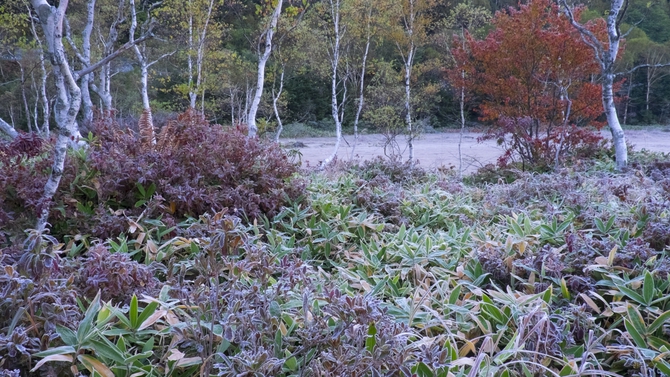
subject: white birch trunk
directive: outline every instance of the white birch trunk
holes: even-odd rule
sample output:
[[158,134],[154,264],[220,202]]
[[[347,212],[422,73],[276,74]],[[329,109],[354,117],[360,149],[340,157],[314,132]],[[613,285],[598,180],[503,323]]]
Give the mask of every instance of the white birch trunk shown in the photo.
[[414,158],[414,151],[413,140],[415,136],[415,131],[413,127],[411,109],[411,76],[413,65],[413,61],[416,50],[415,39],[415,27],[416,11],[414,6],[416,0],[409,0],[409,13],[403,16],[403,21],[409,44],[409,48],[406,54],[398,43],[397,46],[401,54],[403,60],[405,71],[405,104],[407,133],[408,131],[407,139],[409,155],[408,161],[412,162]]
[[32,10],[28,5],[28,12],[32,15],[29,17],[31,24],[31,32],[34,39],[38,44],[39,49],[40,71],[40,82],[39,95],[42,106],[42,112],[43,120],[41,129],[38,128],[41,135],[45,137],[49,137],[50,119],[51,110],[46,88],[48,74],[44,63],[45,59],[43,51],[42,41],[38,34],[33,21]]
[[[465,97],[465,88],[461,86],[461,91],[459,100],[461,121],[461,126],[459,134],[458,149],[459,171],[459,180],[462,180],[463,176],[463,168],[462,147],[462,143],[464,135],[465,127],[465,115],[464,111]],[[463,79],[465,75],[463,70],[462,75]]]
[[58,8],[53,7],[45,0],[31,0],[32,5],[38,15],[46,38],[48,55],[51,62],[58,94],[55,110],[55,114],[58,137],[56,143],[52,170],[44,188],[43,199],[43,207],[36,225],[37,231],[43,231],[46,227],[50,210],[50,203],[59,185],[63,171],[68,143],[75,142],[79,133],[77,127],[76,118],[81,102],[81,92],[73,76],[66,58],[62,41],[63,31],[63,21],[68,4],[68,0],[60,0]]
[[248,114],[248,137],[255,137],[258,131],[256,122],[256,118],[263,91],[265,75],[265,68],[272,51],[272,39],[275,32],[283,4],[283,0],[278,0],[277,4],[272,14],[270,23],[266,30],[263,33],[265,41],[263,55],[259,54],[259,59],[257,73],[257,80],[254,95]]
[[195,110],[196,104],[197,93],[193,86],[194,77],[193,68],[193,55],[194,41],[193,33],[194,35],[193,26],[193,20],[192,1],[189,0],[189,20],[188,24],[189,26],[188,30],[189,36],[189,50],[187,58],[188,74],[188,82],[189,92],[190,108]]
[[569,18],[572,24],[581,34],[584,40],[594,51],[596,60],[600,65],[603,109],[612,135],[612,139],[615,151],[617,169],[620,170],[627,168],[628,156],[625,135],[620,123],[618,117],[614,101],[613,88],[615,77],[614,64],[618,55],[621,37],[619,26],[619,17],[624,4],[629,0],[610,0],[610,9],[606,19],[608,41],[607,45],[603,45],[597,37],[583,25],[579,24],[575,19],[571,9],[566,0],[561,0],[561,4],[564,6],[566,14]]
[[30,108],[28,104],[27,97],[25,91],[25,72],[22,64],[18,60],[19,64],[21,77],[21,90],[22,98],[24,106],[24,110],[26,114],[27,124],[29,133],[30,132],[32,132],[31,116],[30,112]]
[[[463,168],[462,147],[462,143],[464,135],[465,127],[465,70],[461,70],[461,75],[462,83],[460,96],[459,101],[460,112],[461,122],[461,126],[459,134],[458,149],[459,172],[458,175],[460,181],[463,177]],[[465,28],[461,26],[461,33],[462,47],[464,50],[466,46],[465,41],[464,32]]]
[[[85,68],[91,65],[91,34],[93,29],[95,13],[95,8],[96,0],[89,0],[87,6],[87,22],[82,32],[82,64]],[[80,78],[80,85],[82,92],[82,106],[84,122],[85,124],[89,124],[93,119],[93,104],[91,99],[89,86],[93,78],[93,73],[84,75]]]
[[275,137],[275,142],[279,143],[280,136],[283,129],[283,125],[278,108],[277,104],[280,97],[282,93],[283,89],[285,70],[285,65],[282,64],[281,72],[280,77],[280,85],[277,93],[275,95],[273,87],[273,108],[278,125],[277,130]]
[[415,132],[413,128],[412,118],[411,111],[411,75],[414,55],[415,51],[415,47],[412,41],[409,54],[405,63],[405,100],[406,120],[408,135],[408,145],[409,157],[408,159],[411,163],[414,159],[414,151],[413,140],[415,136]]
[[359,99],[353,126],[354,130],[354,140],[351,152],[350,158],[353,158],[355,154],[355,149],[357,145],[359,137],[358,126],[360,118],[364,104],[365,75],[366,71],[367,59],[371,42],[370,19],[369,21],[370,15],[369,14],[366,35],[366,43],[362,61],[361,71],[360,78],[359,95]]
[[[341,104],[338,103],[337,93],[338,81],[338,77],[337,73],[340,59],[340,49],[342,33],[343,32],[340,28],[340,0],[330,0],[331,14],[333,20],[334,34],[334,39],[332,43],[330,56],[331,60],[331,108],[332,116],[335,122],[336,130],[336,143],[333,151],[331,155],[322,162],[322,168],[331,163],[335,158],[340,146],[342,138],[342,121],[344,113],[344,108],[343,104],[346,98],[343,98]],[[346,90],[346,83],[342,79],[345,90]]]
[[[111,91],[111,59],[107,59],[101,66],[101,70],[98,76],[98,85],[91,84],[90,86],[100,98],[102,109],[107,116],[111,116],[113,109],[113,97]],[[117,16],[110,26],[108,35],[106,39],[103,43],[103,57],[102,61],[109,57],[117,57],[120,50],[115,50],[115,45],[118,38],[118,32],[117,28],[124,20],[123,11],[125,7],[125,0],[118,0],[117,11]],[[133,46],[125,44],[124,50]]]
[[[189,86],[189,97],[191,109],[196,109],[197,95],[201,92],[204,102],[204,91],[202,94],[203,78],[204,52],[206,41],[208,27],[215,1],[210,0],[203,26],[201,31],[195,31],[193,16],[192,4],[189,0],[189,52],[188,56]],[[195,48],[195,73],[193,65],[193,51]],[[194,41],[194,36],[197,32],[197,41]]]
[[[140,135],[145,139],[144,141],[152,146],[156,144],[155,130],[148,92],[148,71],[149,67],[157,62],[162,58],[174,54],[172,53],[165,54],[149,64],[146,49],[146,45],[143,41],[140,47],[136,42],[133,46],[133,50],[136,58],[140,66],[141,75],[140,80],[140,91],[143,109],[142,115],[140,119],[139,126]],[[136,10],[134,0],[129,0],[129,4],[131,13],[131,25],[129,33],[129,38],[131,42],[135,42],[135,33],[138,27]],[[144,25],[146,28],[150,28],[151,19],[148,19]]]
[[625,134],[619,122],[614,101],[613,89],[614,77],[613,73],[604,75],[602,86],[602,99],[608,124],[612,135],[612,138],[615,151],[616,165],[619,170],[624,169],[627,165],[627,161],[628,155]]
[[619,50],[621,36],[618,26],[618,20],[619,14],[626,0],[611,0],[611,8],[607,18],[608,42],[607,50],[602,55],[602,60],[601,65],[603,73],[602,84],[602,97],[604,109],[612,136],[615,152],[617,169],[621,170],[627,167],[628,154],[625,135],[619,121],[614,101],[613,87],[615,78],[614,70],[614,66]]

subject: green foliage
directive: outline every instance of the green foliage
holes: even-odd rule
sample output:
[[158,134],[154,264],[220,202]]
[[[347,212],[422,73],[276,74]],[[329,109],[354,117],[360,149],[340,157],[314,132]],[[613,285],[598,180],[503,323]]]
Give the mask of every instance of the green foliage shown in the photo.
[[[47,233],[30,230],[23,236],[8,234],[0,259],[0,368],[26,375],[42,373],[157,376],[234,375],[376,375],[465,376],[592,375],[625,376],[667,372],[670,365],[667,325],[670,315],[669,219],[670,165],[666,154],[631,153],[631,171],[615,174],[602,168],[606,163],[577,166],[551,174],[533,174],[516,171],[513,182],[496,181],[477,185],[462,183],[449,171],[427,172],[405,164],[381,159],[312,174],[302,195],[286,202],[277,212],[246,221],[224,210],[168,224],[169,206],[159,206],[149,213],[151,183],[129,184],[128,212],[141,199],[142,214],[124,216],[127,226],[106,240],[72,233],[66,243]],[[98,192],[95,185],[81,185],[81,197]],[[105,139],[90,138],[91,148]],[[23,139],[25,148],[36,145]]]

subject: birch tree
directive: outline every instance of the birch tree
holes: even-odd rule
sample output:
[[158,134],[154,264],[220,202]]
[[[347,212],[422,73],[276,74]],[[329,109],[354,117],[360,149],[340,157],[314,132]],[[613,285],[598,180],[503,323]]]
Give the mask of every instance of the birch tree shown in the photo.
[[215,0],[210,0],[206,2],[206,9],[203,19],[199,20],[199,15],[196,7],[204,5],[196,1],[188,0],[188,47],[189,49],[187,58],[188,64],[188,80],[190,108],[195,109],[198,94],[201,90],[203,74],[204,57],[207,34],[212,13],[215,4]]
[[[273,37],[277,28],[277,24],[280,16],[283,3],[283,0],[277,0],[275,7],[272,11],[269,21],[265,26],[258,41],[257,52],[258,57],[257,78],[253,99],[249,108],[247,117],[248,125],[248,137],[256,137],[258,130],[256,123],[256,118],[261,99],[263,92],[265,77],[265,70],[266,64],[272,52],[272,43]],[[264,46],[261,53],[261,43]]]
[[43,196],[43,205],[36,226],[37,231],[42,231],[46,228],[50,207],[49,203],[52,199],[58,187],[63,171],[68,143],[75,142],[79,134],[76,119],[81,103],[81,91],[77,84],[65,54],[62,37],[63,33],[63,22],[68,5],[68,0],[61,0],[56,8],[44,0],[31,0],[32,5],[38,15],[45,37],[47,48],[47,55],[51,63],[57,91],[57,98],[54,110],[56,124],[57,138],[55,147],[54,160],[51,172],[45,185]]
[[666,46],[652,42],[645,52],[643,57],[646,67],[646,73],[645,108],[647,115],[650,115],[650,102],[652,87],[660,80],[670,74],[670,72],[663,63],[670,60],[668,55],[670,55]]
[[360,61],[358,80],[358,96],[355,116],[353,125],[354,135],[354,140],[351,151],[350,158],[353,158],[359,137],[358,127],[365,100],[365,80],[368,57],[369,56],[372,38],[376,34],[378,23],[374,20],[382,15],[383,11],[379,8],[385,8],[386,2],[377,2],[370,0],[361,0],[354,5],[352,26],[359,25],[359,28],[353,30],[357,31],[357,37],[361,38],[363,46]]
[[272,94],[273,109],[277,123],[277,128],[275,136],[275,142],[278,143],[283,129],[283,125],[278,107],[278,103],[283,91],[284,84],[284,80],[286,69],[286,63],[281,60],[280,66],[279,83],[279,87],[276,91],[275,88],[276,80],[273,81]]
[[[482,27],[491,20],[491,14],[485,8],[479,7],[475,7],[466,3],[460,3],[451,12],[446,22],[449,29],[458,31],[462,49],[466,48],[465,32],[470,30],[477,29]],[[459,179],[462,179],[463,171],[462,142],[466,123],[465,114],[466,84],[467,86],[465,69],[459,69],[458,76],[454,81],[458,83],[458,94],[460,118],[461,127],[460,128],[458,145]],[[455,65],[458,65],[458,61],[454,58]],[[447,47],[449,50],[449,42],[447,42]]]
[[[149,52],[145,41],[141,43],[133,45],[133,50],[140,67],[140,91],[143,111],[138,124],[140,134],[145,144],[156,145],[155,131],[153,121],[153,115],[149,99],[148,86],[149,68],[160,60],[175,53],[175,51],[164,54],[151,62],[149,58]],[[129,0],[131,16],[131,25],[129,33],[130,42],[134,42],[136,33],[139,27],[141,33],[145,34],[151,32],[152,27],[154,20],[151,16],[151,9],[147,9],[148,16],[143,24],[138,26],[136,6],[134,0]]]
[[[40,68],[39,73],[40,75],[38,100],[36,100],[34,115],[35,126],[40,134],[45,137],[49,135],[50,127],[50,119],[51,111],[50,102],[47,93],[47,78],[48,74],[45,66],[44,49],[41,37],[38,35],[33,16],[33,12],[29,5],[26,5],[30,21],[32,35],[37,44],[38,48]],[[41,105],[42,109],[42,123],[41,128],[38,124],[38,114],[37,116],[38,101]]]
[[[322,166],[324,167],[331,163],[335,158],[339,149],[342,139],[342,123],[344,118],[345,108],[345,104],[347,97],[347,75],[339,73],[343,47],[343,38],[346,32],[345,26],[341,19],[342,9],[342,0],[327,0],[326,9],[330,19],[330,25],[328,53],[331,71],[331,113],[335,123],[336,133],[336,142],[332,154],[323,161]],[[342,92],[341,97],[339,93],[340,88]]]
[[222,31],[222,26],[215,17],[223,0],[166,0],[160,3],[160,7],[157,11],[157,18],[160,18],[165,26],[171,29],[171,42],[177,45],[183,45],[186,59],[186,83],[177,87],[181,94],[185,95],[188,100],[188,106],[192,109],[196,109],[198,97],[204,98],[205,69],[207,46],[211,41],[221,37]]
[[616,76],[615,65],[620,49],[620,44],[623,37],[620,28],[629,0],[610,0],[610,8],[606,18],[607,34],[607,42],[602,41],[588,28],[576,20],[572,7],[568,5],[567,0],[560,0],[565,12],[573,26],[580,32],[584,40],[594,51],[595,59],[600,67],[602,94],[602,102],[608,125],[611,132],[615,151],[616,165],[619,170],[627,168],[628,156],[625,134],[619,121],[614,101],[614,93],[613,89]]
[[[44,53],[41,38],[35,27],[35,17],[29,4],[19,0],[7,0],[0,7],[0,95],[3,113],[8,114],[11,127],[23,128],[24,123],[28,132],[37,132],[43,136],[48,136],[49,108],[49,103],[46,97],[46,85],[47,75],[44,59]],[[18,110],[19,117],[15,117],[14,109]],[[16,103],[12,97],[14,93]]]
[[398,6],[399,18],[402,30],[395,34],[395,43],[399,54],[403,63],[405,95],[405,119],[407,130],[407,143],[409,154],[409,161],[414,161],[414,147],[413,142],[417,135],[417,130],[413,123],[412,104],[412,74],[415,63],[417,48],[421,46],[425,39],[428,23],[427,12],[433,5],[433,0],[402,0]]

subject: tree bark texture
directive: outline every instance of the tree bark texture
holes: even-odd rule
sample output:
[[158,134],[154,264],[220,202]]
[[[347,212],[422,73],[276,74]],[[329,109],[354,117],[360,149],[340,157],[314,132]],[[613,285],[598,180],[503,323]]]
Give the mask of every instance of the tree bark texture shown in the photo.
[[68,4],[68,0],[61,0],[57,8],[52,6],[45,0],[31,0],[31,4],[37,13],[46,38],[47,52],[51,63],[58,94],[55,107],[55,115],[57,131],[57,138],[54,153],[54,159],[51,172],[44,188],[41,211],[36,226],[37,231],[44,231],[47,225],[50,208],[50,203],[59,185],[63,171],[67,148],[70,143],[76,143],[79,135],[76,119],[81,103],[81,91],[77,85],[65,55],[62,39],[63,33],[63,21]]

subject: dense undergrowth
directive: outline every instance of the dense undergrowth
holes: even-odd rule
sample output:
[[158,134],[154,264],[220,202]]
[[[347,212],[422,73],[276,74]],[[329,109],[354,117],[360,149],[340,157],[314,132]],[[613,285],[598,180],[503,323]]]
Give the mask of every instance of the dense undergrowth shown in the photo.
[[[658,376],[670,373],[670,273],[667,251],[670,244],[670,163],[665,156],[638,153],[630,171],[615,174],[608,159],[546,175],[510,171],[490,183],[462,184],[448,171],[427,172],[407,165],[378,160],[305,175],[304,182],[285,164],[287,174],[264,181],[266,186],[286,189],[266,206],[262,200],[249,208],[238,202],[207,201],[210,188],[227,191],[222,175],[208,175],[238,143],[252,143],[234,132],[217,134],[232,144],[207,139],[205,130],[182,135],[185,144],[149,152],[131,148],[133,134],[102,127],[85,155],[71,157],[68,180],[54,205],[54,236],[5,226],[30,219],[30,212],[11,207],[23,199],[28,209],[39,207],[22,177],[41,179],[34,168],[3,176],[5,229],[0,264],[0,375],[192,376],[196,375],[245,376]],[[25,136],[1,155],[22,166],[36,167],[46,156],[47,147]],[[235,191],[263,186],[256,169],[269,169],[267,160],[251,163],[243,156],[229,170],[239,169]],[[203,204],[181,200],[170,184],[192,190]],[[188,158],[190,139],[211,150],[198,159]],[[89,196],[92,210],[89,214],[78,205]],[[119,219],[110,222],[95,211],[108,211]],[[271,147],[259,145],[257,154],[270,153]],[[6,152],[19,148],[26,157]]]

